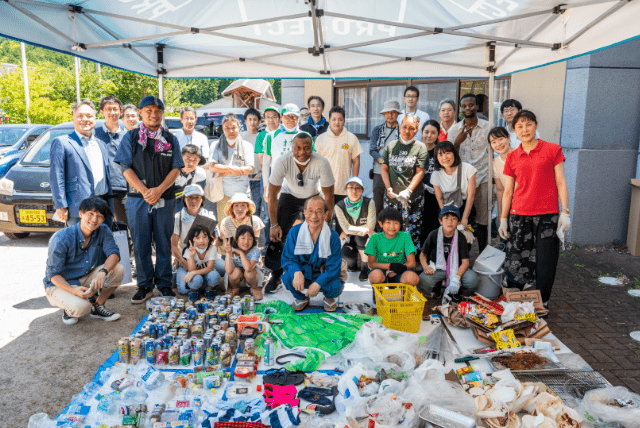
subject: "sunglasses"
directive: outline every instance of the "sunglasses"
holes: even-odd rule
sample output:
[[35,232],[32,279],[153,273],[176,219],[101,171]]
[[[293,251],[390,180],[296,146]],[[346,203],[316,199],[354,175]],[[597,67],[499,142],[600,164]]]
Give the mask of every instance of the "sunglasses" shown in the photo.
[[300,173],[298,173],[296,177],[298,181],[298,185],[302,187],[303,185],[304,187],[303,175],[301,171]]

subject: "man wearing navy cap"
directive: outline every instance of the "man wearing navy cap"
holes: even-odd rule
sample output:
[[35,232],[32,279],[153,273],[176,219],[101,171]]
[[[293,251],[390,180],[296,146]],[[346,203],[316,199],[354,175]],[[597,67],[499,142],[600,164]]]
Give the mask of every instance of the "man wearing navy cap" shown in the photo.
[[[138,291],[130,301],[135,304],[143,303],[151,296],[154,286],[158,288],[164,296],[175,296],[172,290],[171,249],[170,239],[172,234],[175,209],[175,194],[174,183],[184,165],[178,142],[173,135],[162,127],[164,104],[160,99],[154,96],[146,96],[140,101],[139,111],[142,121],[141,126],[126,133],[113,161],[120,164],[128,184],[128,195],[126,203],[127,216],[134,243],[134,251],[136,262]],[[152,261],[152,238],[155,242],[156,254],[156,267]]]

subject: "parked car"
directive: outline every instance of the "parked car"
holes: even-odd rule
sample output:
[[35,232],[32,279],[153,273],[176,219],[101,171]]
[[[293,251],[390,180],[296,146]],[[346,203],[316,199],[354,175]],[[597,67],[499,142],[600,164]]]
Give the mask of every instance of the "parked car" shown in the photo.
[[0,178],[4,177],[10,168],[15,164],[25,151],[35,140],[39,136],[47,129],[51,127],[49,125],[9,124],[0,126]]
[[[241,124],[241,131],[245,131],[246,127],[243,114],[246,109],[228,108],[222,109],[213,109],[202,111],[198,111],[198,116],[196,122],[196,130],[205,134],[208,138],[209,144],[217,142],[222,132],[222,119],[227,113],[232,112],[238,116]],[[182,124],[179,117],[164,117],[165,123],[169,131],[173,133],[182,128]]]
[[[41,134],[31,145],[19,160],[0,181],[0,231],[11,239],[23,239],[33,232],[47,232],[52,233],[65,227],[65,223],[53,220],[55,212],[50,187],[50,149],[52,141],[57,137],[73,132],[74,128],[72,122],[68,122],[51,127]],[[102,126],[105,120],[97,120],[96,127]]]

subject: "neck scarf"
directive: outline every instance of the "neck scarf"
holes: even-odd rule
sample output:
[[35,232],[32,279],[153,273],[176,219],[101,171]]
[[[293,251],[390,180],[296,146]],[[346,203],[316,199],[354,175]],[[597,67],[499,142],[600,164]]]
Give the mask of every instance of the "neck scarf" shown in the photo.
[[[196,216],[193,216],[189,214],[186,208],[186,207],[181,209],[181,221],[184,223],[188,222],[192,222],[194,221]],[[200,209],[198,213],[199,215],[202,209]]]
[[458,232],[456,228],[451,243],[449,255],[446,262],[444,258],[444,241],[443,228],[441,225],[438,230],[437,243],[436,269],[445,271],[446,275],[446,281],[447,287],[450,283],[450,280],[457,272],[459,268],[458,247]]
[[352,218],[357,219],[359,218],[363,202],[363,198],[361,196],[358,201],[352,203],[348,197],[344,199],[347,212]]
[[162,135],[163,129],[161,125],[156,131],[152,132],[142,123],[140,127],[139,136],[139,144],[144,148],[146,148],[147,140],[150,139],[155,139],[155,153],[160,152],[168,150],[172,147]]
[[[294,251],[294,255],[303,255],[312,254],[314,247],[314,243],[311,236],[307,222],[306,221],[300,226]],[[323,226],[317,240],[319,246],[318,257],[321,258],[328,258],[331,254],[331,247],[330,243],[331,235],[331,231],[327,223],[328,222],[323,222]]]
[[406,145],[412,144],[415,140],[415,138],[412,138],[412,139],[408,141],[404,140],[401,136],[400,139],[399,139],[401,143],[401,144]]
[[323,116],[321,116],[321,120],[316,123],[314,121],[312,117],[313,116],[309,116],[307,122],[308,124],[312,125],[315,129],[316,131],[321,127],[327,122],[325,117]]

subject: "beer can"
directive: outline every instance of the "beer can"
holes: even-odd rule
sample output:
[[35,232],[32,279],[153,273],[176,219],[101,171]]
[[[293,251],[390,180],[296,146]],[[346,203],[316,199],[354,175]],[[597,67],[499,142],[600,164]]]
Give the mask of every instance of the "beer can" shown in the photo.
[[157,365],[168,365],[169,361],[168,360],[168,352],[166,349],[162,349],[157,353],[156,362]]
[[251,355],[255,355],[254,339],[250,338],[247,338],[245,341],[244,348],[244,352]]
[[144,341],[145,349],[146,361],[150,363],[151,364],[155,364],[156,345],[154,340],[151,338],[149,338]]
[[195,323],[191,328],[191,336],[196,338],[198,339],[202,339],[203,333],[203,325],[200,323]]
[[186,328],[180,328],[178,335],[181,339],[185,339],[189,337],[189,330]]
[[130,362],[130,341],[128,337],[124,337],[124,338],[119,339],[118,343],[119,355],[119,361],[122,363],[129,364]]
[[158,338],[160,338],[164,336],[166,334],[165,323],[157,323],[156,326]]
[[197,310],[194,308],[196,307],[190,307],[187,312],[188,313],[188,317],[186,317],[190,320],[195,320],[197,316]]
[[215,352],[219,352],[221,347],[221,342],[219,338],[215,338],[217,339],[212,340],[211,347]]
[[180,347],[180,363],[182,366],[186,366],[190,365],[191,359],[191,346],[190,342],[183,342]]
[[221,323],[224,321],[228,321],[228,313],[227,309],[224,309],[218,312],[218,322]]
[[198,314],[202,314],[204,311],[204,307],[202,301],[199,301],[195,302],[195,307]]
[[178,311],[183,312],[185,307],[185,303],[184,300],[178,300],[175,307]]
[[140,331],[139,331],[133,336],[138,339],[142,339],[144,336],[142,332]]
[[227,330],[229,326],[229,322],[225,320],[224,320],[220,322],[220,324],[221,330],[225,331]]
[[178,334],[178,329],[176,328],[170,328],[168,332],[168,336],[169,335],[173,337],[176,337]]
[[236,302],[238,303],[234,303],[232,307],[232,313],[236,315],[241,315],[242,313],[242,306],[240,302]]
[[195,367],[196,366],[202,366],[204,363],[205,349],[204,344],[204,340],[200,339],[195,342],[194,349],[193,359]]
[[158,335],[157,334],[157,327],[155,324],[151,324],[148,326],[149,336],[150,337],[154,339],[157,339]]
[[205,358],[204,365],[206,367],[210,367],[215,365],[218,364],[218,358],[216,353],[214,349],[212,348],[208,348],[205,354]]
[[167,335],[162,338],[162,340],[163,348],[167,349],[173,344],[173,340],[174,340],[173,336]]
[[130,341],[130,358],[131,364],[136,364],[139,362],[142,355],[142,343],[141,339],[136,337],[136,338]]
[[169,349],[168,358],[170,367],[171,366],[175,366],[179,365],[180,361],[180,346],[176,344],[173,344]]
[[265,338],[264,343],[265,352],[264,353],[264,366],[273,366],[275,363],[276,352],[275,345],[275,340],[270,336]]

